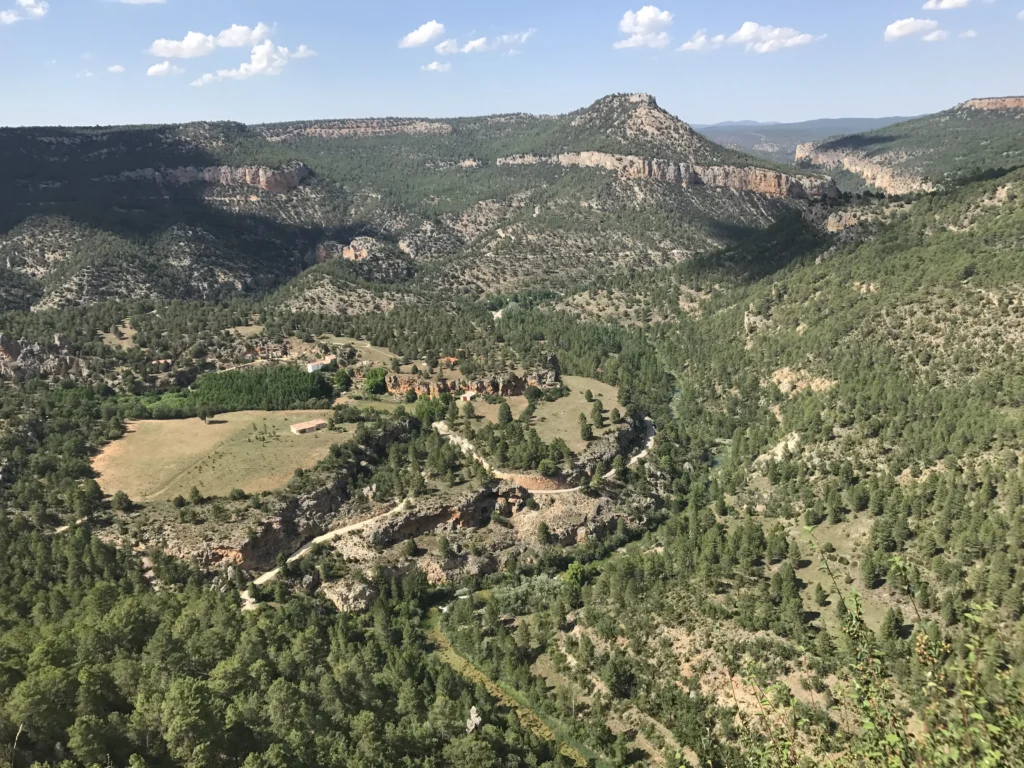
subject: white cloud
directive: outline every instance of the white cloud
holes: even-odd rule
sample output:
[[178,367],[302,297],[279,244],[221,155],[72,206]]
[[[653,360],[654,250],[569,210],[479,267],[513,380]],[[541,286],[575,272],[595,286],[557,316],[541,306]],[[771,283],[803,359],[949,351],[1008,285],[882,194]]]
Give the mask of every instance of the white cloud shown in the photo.
[[252,29],[246,26],[236,24],[218,34],[216,42],[218,47],[252,47],[261,43],[269,37],[271,31],[268,26],[260,22]]
[[24,18],[41,18],[47,14],[49,7],[48,3],[44,0],[16,0],[17,4],[21,10],[20,12]]
[[161,63],[151,66],[147,71],[147,76],[154,77],[160,77],[172,75],[179,75],[184,73],[184,70],[174,65],[169,61],[165,61]]
[[765,26],[757,23],[748,21],[743,24],[739,30],[728,38],[728,42],[732,44],[744,44],[747,51],[763,54],[777,52],[781,50],[809,44],[821,38],[789,28]]
[[125,72],[125,67],[118,64],[107,67],[107,72],[114,74],[120,74]]
[[947,40],[950,36],[949,32],[942,30],[936,30],[924,36],[922,40],[926,42],[939,42]]
[[471,41],[464,46],[461,50],[462,53],[467,53],[482,52],[488,50],[488,40],[485,36]]
[[937,21],[926,19],[907,18],[902,20],[895,21],[886,28],[884,36],[885,41],[892,42],[905,37],[923,35],[934,32],[938,29],[939,25]]
[[700,52],[717,49],[725,42],[725,35],[717,35],[713,37],[709,37],[706,30],[700,30],[678,49],[681,51],[694,52]]
[[0,24],[5,25],[10,25],[22,20],[39,19],[43,17],[48,13],[49,5],[45,0],[16,0],[17,9],[0,11]]
[[191,31],[181,40],[158,39],[151,45],[149,52],[156,56],[176,58],[194,58],[204,56],[213,52],[217,46],[216,38],[211,35]]
[[639,47],[662,48],[668,45],[671,38],[666,31],[671,25],[673,21],[673,14],[668,11],[664,11],[654,6],[645,6],[635,12],[631,10],[625,13],[619,24],[620,31],[629,36],[625,39],[615,42],[612,47],[619,49]]
[[1018,20],[1024,21],[1024,11],[1022,11],[1017,15]]
[[949,10],[962,8],[966,7],[970,4],[970,0],[927,0],[923,6],[923,10]]
[[427,65],[422,66],[420,70],[424,71],[440,73],[445,73],[450,71],[452,67],[450,63],[443,63],[435,61]]
[[269,37],[271,29],[260,21],[254,28],[242,25],[233,25],[215,36],[191,31],[181,40],[158,39],[150,47],[149,52],[153,55],[165,58],[198,58],[212,53],[218,48],[251,47],[263,42]]
[[979,34],[974,30],[967,30],[958,35],[962,38],[976,38]]
[[460,48],[456,39],[448,39],[443,41],[435,46],[435,51],[440,55],[452,55],[460,52]]
[[234,69],[223,69],[213,73],[206,73],[191,84],[198,87],[222,80],[242,80],[262,75],[274,76],[281,73],[291,59],[313,57],[317,53],[303,44],[293,53],[288,48],[276,45],[270,40],[265,40],[252,48],[250,61],[243,63]]
[[399,43],[399,48],[410,48],[422,46],[442,36],[445,31],[444,25],[433,20],[424,24],[417,29],[405,36]]

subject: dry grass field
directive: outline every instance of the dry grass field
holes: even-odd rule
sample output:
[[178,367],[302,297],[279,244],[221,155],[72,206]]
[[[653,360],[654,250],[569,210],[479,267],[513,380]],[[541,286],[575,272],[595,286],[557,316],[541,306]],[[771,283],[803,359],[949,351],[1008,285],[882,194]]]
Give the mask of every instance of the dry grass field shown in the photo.
[[[549,443],[557,438],[563,439],[573,452],[580,453],[586,445],[580,436],[579,414],[584,413],[591,422],[592,403],[586,401],[585,394],[587,390],[591,391],[595,400],[602,400],[606,421],[612,408],[623,410],[619,404],[617,388],[589,378],[566,376],[561,380],[570,391],[569,395],[553,402],[542,401],[538,405],[531,423],[545,442]],[[490,404],[481,399],[473,402],[476,414],[496,424],[499,406]],[[507,400],[514,418],[518,418],[527,407],[526,397],[508,397]],[[595,436],[601,436],[608,431],[607,426],[604,430],[594,429]]]
[[291,479],[296,468],[309,468],[325,457],[331,445],[348,439],[344,432],[325,431],[299,436],[293,435],[289,428],[294,423],[331,416],[329,411],[287,411],[281,412],[247,411],[218,416],[214,422],[206,424],[197,419],[165,421],[141,421],[132,423],[125,437],[108,445],[92,462],[101,487],[108,495],[122,489],[135,501],[155,501],[172,499],[179,494],[187,496],[194,485],[206,496],[222,496],[237,488],[251,494],[282,487]]
[[[564,376],[562,381],[570,391],[569,395],[554,402],[543,402],[539,403],[532,422],[540,437],[548,444],[556,438],[562,438],[573,452],[579,453],[587,446],[580,436],[579,414],[584,413],[590,421],[593,404],[585,400],[585,391],[590,390],[596,400],[601,400],[604,406],[606,421],[612,408],[619,408],[617,388],[593,379],[569,376]],[[594,429],[595,436],[600,436],[608,430]]]

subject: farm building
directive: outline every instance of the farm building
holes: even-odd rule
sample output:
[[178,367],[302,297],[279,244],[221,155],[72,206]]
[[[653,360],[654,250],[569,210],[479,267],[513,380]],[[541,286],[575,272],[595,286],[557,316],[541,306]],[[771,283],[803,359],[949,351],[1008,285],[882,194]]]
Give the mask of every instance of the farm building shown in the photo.
[[319,371],[336,361],[336,356],[331,355],[323,359],[312,362],[307,364],[307,373],[313,373]]
[[461,402],[469,402],[473,400],[477,397],[477,393],[472,391],[463,393],[460,397]]
[[299,423],[295,424],[290,427],[292,433],[298,435],[306,434],[326,429],[328,425],[327,421],[323,420],[314,420],[312,421]]

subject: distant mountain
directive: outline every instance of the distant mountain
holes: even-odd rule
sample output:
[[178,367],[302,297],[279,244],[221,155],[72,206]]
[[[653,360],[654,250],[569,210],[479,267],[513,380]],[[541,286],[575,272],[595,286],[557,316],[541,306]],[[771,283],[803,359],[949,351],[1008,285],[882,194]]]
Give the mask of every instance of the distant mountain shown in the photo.
[[750,120],[740,120],[738,121],[725,121],[702,127],[717,128],[742,127],[771,126],[781,125],[780,121],[765,121],[765,122]]
[[794,123],[759,123],[752,121],[738,121],[707,126],[700,129],[701,133],[715,142],[727,147],[752,154],[781,163],[792,163],[797,145],[822,140],[833,136],[879,129],[909,119],[905,117],[884,117],[880,118],[851,118],[823,119]]
[[1024,165],[1024,97],[973,99],[948,110],[875,129],[806,143],[798,147],[795,159],[807,166],[856,174],[869,184],[892,194],[931,190],[947,182],[974,178],[996,169],[1012,169]]

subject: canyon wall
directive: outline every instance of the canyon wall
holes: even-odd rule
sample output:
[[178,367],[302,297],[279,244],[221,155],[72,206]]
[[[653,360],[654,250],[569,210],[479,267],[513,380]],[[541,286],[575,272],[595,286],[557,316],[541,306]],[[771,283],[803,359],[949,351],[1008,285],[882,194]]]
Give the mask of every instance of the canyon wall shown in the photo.
[[930,192],[935,190],[935,185],[912,172],[886,166],[855,152],[836,149],[830,150],[820,149],[816,143],[798,144],[795,157],[796,162],[806,161],[818,167],[829,169],[840,168],[860,176],[870,185],[879,188],[891,195],[903,195],[918,192]]
[[159,184],[180,185],[195,183],[202,183],[226,186],[249,186],[273,193],[284,194],[296,188],[311,175],[310,169],[302,163],[292,163],[277,169],[261,166],[243,166],[237,167],[225,166],[164,168],[160,169],[148,168],[123,172],[114,176],[103,177],[102,181],[128,181],[137,180],[152,181]]
[[703,186],[753,192],[770,196],[797,199],[835,198],[839,192],[831,179],[806,175],[796,176],[764,168],[725,166],[703,166],[680,164],[666,160],[628,155],[620,155],[590,151],[549,156],[523,154],[498,159],[497,165],[532,165],[545,163],[571,167],[595,168],[617,173],[624,178],[643,178],[689,188]]

